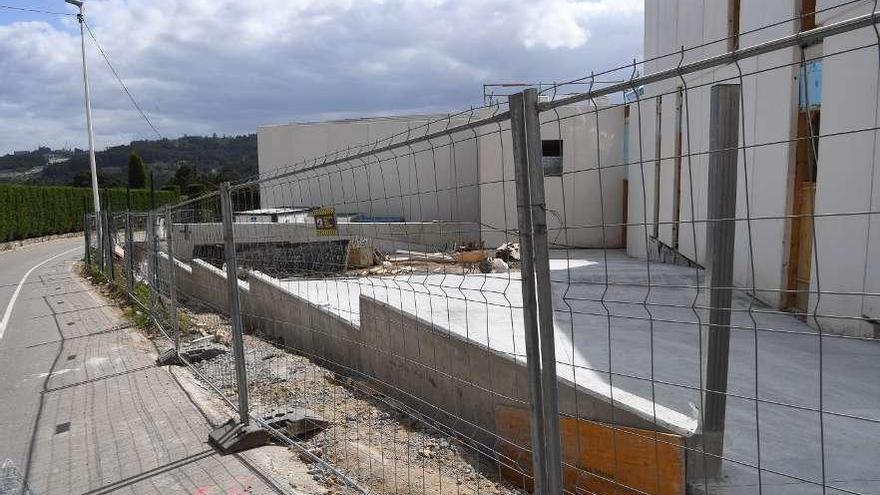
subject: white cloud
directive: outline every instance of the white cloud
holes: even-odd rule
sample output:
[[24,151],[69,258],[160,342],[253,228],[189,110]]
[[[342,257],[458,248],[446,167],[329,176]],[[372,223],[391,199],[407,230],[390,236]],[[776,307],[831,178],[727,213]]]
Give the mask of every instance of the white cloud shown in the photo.
[[588,1],[566,0],[539,0],[528,4],[525,10],[525,23],[522,28],[523,41],[526,47],[543,46],[554,49],[559,48],[578,48],[587,43],[591,36],[590,21],[595,18],[621,16],[629,17],[640,14],[642,10],[642,2],[632,0],[602,0]]
[[[481,83],[517,80],[562,80],[629,60],[641,52],[641,0],[250,0],[246,2],[225,0],[89,0],[86,18],[127,84],[165,135],[252,132],[259,124],[336,115],[383,113],[399,109],[418,111],[452,110],[481,102]],[[4,77],[0,94],[0,153],[44,144],[84,146],[79,33],[73,17],[60,23],[18,22],[4,25],[0,16],[0,72]],[[151,135],[149,130],[132,108],[89,41],[89,59],[98,142],[101,147]]]

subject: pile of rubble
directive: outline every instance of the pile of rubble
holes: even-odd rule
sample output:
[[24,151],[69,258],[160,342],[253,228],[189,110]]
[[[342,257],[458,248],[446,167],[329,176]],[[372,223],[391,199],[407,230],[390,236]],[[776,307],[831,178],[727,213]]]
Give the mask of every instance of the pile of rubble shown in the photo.
[[422,273],[466,274],[471,273],[507,273],[519,268],[520,256],[518,243],[509,242],[501,245],[493,251],[470,245],[460,246],[449,252],[423,252],[404,250],[398,250],[394,253],[386,255],[374,250],[367,255],[358,250],[350,251],[358,253],[356,264],[350,258],[348,275],[357,276],[379,276]]
[[[291,453],[310,465],[307,473],[329,493],[340,494],[354,493],[331,470],[314,459],[324,460],[373,493],[396,493],[407,492],[453,494],[478,493],[511,495],[525,493],[500,481],[497,462],[478,454],[479,446],[422,418],[399,402],[375,391],[366,381],[340,375],[278,345],[254,335],[245,335],[245,358],[252,412],[270,422],[291,411],[304,421],[290,423],[296,427],[285,432],[299,439],[306,453],[291,448]],[[196,378],[218,388],[234,402],[235,384],[232,352],[225,352],[193,364],[199,372]],[[228,333],[228,323],[223,319],[197,314],[189,314],[194,326],[207,333],[215,332],[224,338]],[[214,341],[211,346],[224,346]]]

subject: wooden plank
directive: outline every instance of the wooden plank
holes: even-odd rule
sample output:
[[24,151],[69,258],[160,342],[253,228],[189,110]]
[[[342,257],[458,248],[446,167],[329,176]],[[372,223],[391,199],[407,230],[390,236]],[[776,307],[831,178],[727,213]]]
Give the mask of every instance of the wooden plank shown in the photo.
[[[819,118],[819,110],[814,110],[809,112],[801,110],[798,115],[797,140],[795,156],[794,175],[791,179],[792,200],[791,207],[792,218],[789,223],[790,229],[788,235],[788,259],[785,267],[786,285],[787,292],[783,296],[781,307],[804,311],[807,307],[802,305],[803,299],[800,292],[799,275],[802,271],[802,255],[805,249],[811,253],[812,241],[812,231],[807,238],[804,231],[805,224],[810,222],[809,218],[802,218],[801,215],[810,215],[812,211],[812,198],[804,198],[805,191],[810,189],[803,186],[807,184],[815,184],[814,157],[814,141],[809,137],[818,132]],[[809,245],[803,246],[803,239],[809,239]]]
[[814,209],[814,202],[816,186],[816,182],[802,182],[801,187],[799,214],[800,214],[798,234],[798,252],[796,270],[796,307],[804,312],[808,309],[811,278],[813,234],[812,216]]
[[[628,427],[612,427],[606,424],[563,416],[560,421],[564,468],[565,490],[575,494],[620,495],[650,494],[655,495],[685,495],[685,459],[684,440],[681,436]],[[496,409],[496,425],[499,435],[511,442],[502,444],[500,450],[509,460],[501,463],[501,474],[510,482],[531,490],[530,433],[529,410],[499,405]]]

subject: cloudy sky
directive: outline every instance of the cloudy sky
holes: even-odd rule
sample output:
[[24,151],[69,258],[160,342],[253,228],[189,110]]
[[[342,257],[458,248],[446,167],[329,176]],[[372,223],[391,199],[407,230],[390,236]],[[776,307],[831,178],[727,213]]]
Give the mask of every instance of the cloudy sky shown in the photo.
[[[238,0],[86,0],[86,21],[137,100],[164,136],[249,133],[261,124],[352,116],[412,112],[445,112],[482,104],[482,83],[491,82],[566,80],[623,63],[641,55],[643,13],[642,0]],[[85,147],[79,32],[75,18],[0,9],[0,153],[46,145],[56,147]],[[155,136],[128,102],[91,40],[86,38],[98,148]],[[74,9],[61,0],[0,0],[0,5],[73,13]]]

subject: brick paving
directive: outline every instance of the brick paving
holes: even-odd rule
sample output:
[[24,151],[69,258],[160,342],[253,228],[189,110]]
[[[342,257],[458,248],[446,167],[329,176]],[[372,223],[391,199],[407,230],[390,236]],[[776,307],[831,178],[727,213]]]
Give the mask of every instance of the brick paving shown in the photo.
[[33,353],[35,359],[55,358],[43,367],[48,372],[28,375],[22,383],[39,379],[43,386],[34,386],[34,427],[27,441],[5,446],[6,453],[20,461],[18,469],[26,475],[33,494],[170,493],[215,494],[284,493],[255,471],[242,456],[219,456],[206,443],[210,424],[168,370],[154,366],[155,349],[137,330],[129,327],[118,310],[71,270],[75,253],[45,265],[31,276],[15,309],[15,331],[28,336],[13,352],[8,347],[17,343],[4,342],[5,352]]

